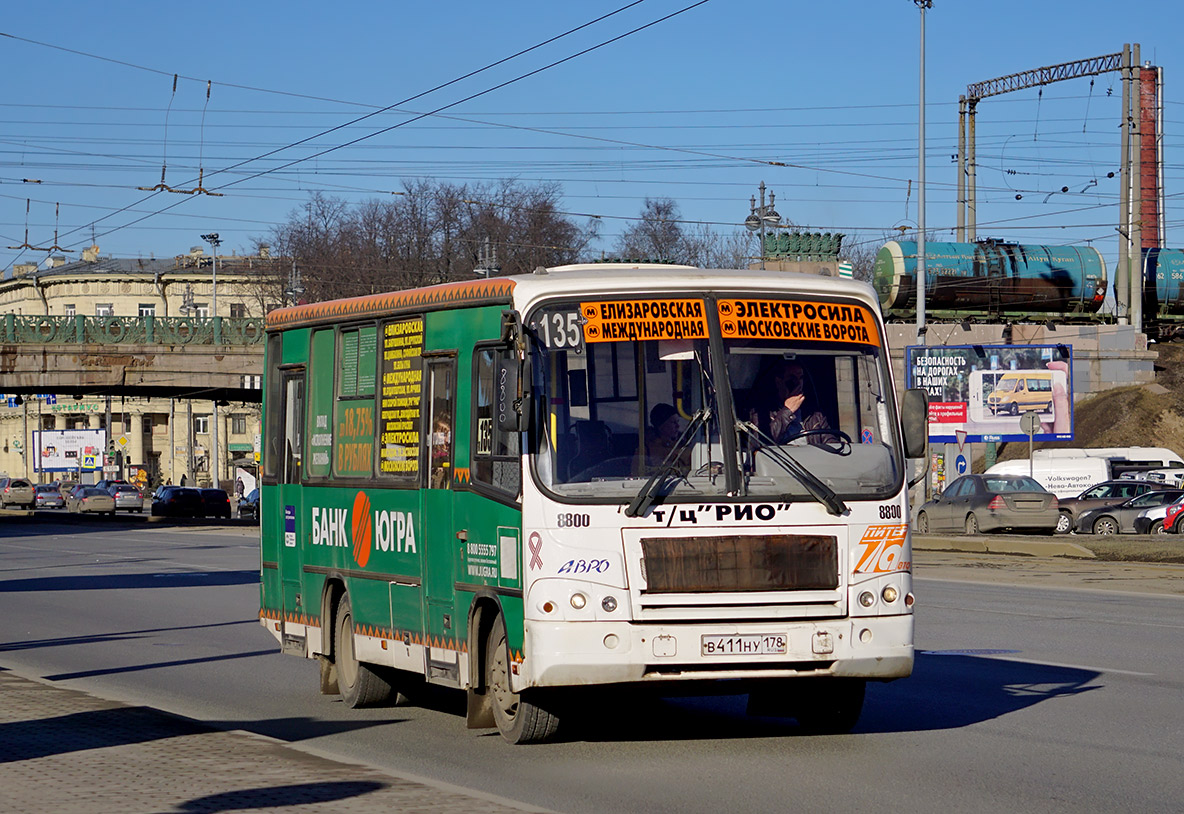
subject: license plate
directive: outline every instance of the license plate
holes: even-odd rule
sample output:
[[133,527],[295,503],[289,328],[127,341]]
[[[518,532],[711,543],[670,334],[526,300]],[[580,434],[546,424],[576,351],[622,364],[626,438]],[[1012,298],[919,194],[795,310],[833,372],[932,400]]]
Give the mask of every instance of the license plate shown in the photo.
[[701,640],[701,651],[704,656],[765,655],[787,654],[788,634],[744,634],[742,635],[702,635]]

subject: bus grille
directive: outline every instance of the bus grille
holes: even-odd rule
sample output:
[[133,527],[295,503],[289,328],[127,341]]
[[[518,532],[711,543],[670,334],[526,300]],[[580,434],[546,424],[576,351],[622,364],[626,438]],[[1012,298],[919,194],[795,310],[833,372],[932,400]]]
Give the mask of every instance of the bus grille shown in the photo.
[[771,536],[745,536],[641,538],[645,584],[642,594],[779,591],[794,590],[835,590],[838,586],[838,546],[836,537],[820,535],[775,535]]

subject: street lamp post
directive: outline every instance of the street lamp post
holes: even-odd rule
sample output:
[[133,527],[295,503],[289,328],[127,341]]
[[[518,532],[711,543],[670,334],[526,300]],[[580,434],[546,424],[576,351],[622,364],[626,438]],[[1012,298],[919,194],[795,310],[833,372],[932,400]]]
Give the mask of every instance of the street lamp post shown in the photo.
[[759,206],[755,197],[750,197],[750,214],[745,221],[745,227],[751,232],[759,232],[760,248],[760,270],[766,270],[766,227],[775,227],[780,224],[780,214],[774,209],[775,194],[770,191],[768,204],[765,203],[766,186],[763,180],[759,186]]
[[[212,404],[211,425],[211,442],[210,465],[211,487],[218,489],[220,481],[219,427],[217,397],[215,396]],[[217,282],[216,278],[217,264],[217,254],[221,241],[218,233],[208,233],[200,237],[211,245],[212,255],[212,284],[211,313],[213,320],[212,324],[216,328],[218,324],[217,295]]]
[[926,11],[933,6],[933,0],[914,0],[915,4],[920,10],[919,106],[919,125],[918,210],[916,322],[919,344],[925,344],[926,325],[925,302],[926,264],[926,217],[926,159],[925,104],[926,98],[925,77],[925,23]]

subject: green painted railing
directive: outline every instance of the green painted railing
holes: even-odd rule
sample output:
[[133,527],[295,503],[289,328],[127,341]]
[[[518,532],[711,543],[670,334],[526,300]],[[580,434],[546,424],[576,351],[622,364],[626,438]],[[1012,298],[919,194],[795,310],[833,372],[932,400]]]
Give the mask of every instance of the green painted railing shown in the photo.
[[168,345],[249,345],[262,344],[264,340],[264,320],[260,318],[136,317],[40,316],[10,314],[3,315],[1,342],[7,343],[52,344],[145,344]]

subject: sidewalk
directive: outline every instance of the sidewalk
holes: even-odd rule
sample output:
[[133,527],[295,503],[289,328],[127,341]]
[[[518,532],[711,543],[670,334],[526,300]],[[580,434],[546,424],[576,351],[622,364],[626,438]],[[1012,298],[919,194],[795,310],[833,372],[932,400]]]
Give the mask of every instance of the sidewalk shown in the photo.
[[222,731],[145,707],[130,707],[75,691],[24,679],[0,668],[0,812],[19,814],[125,814],[183,812],[373,812],[378,811],[500,814],[539,809],[515,808],[455,790],[447,790],[301,752],[270,739],[246,733]]

